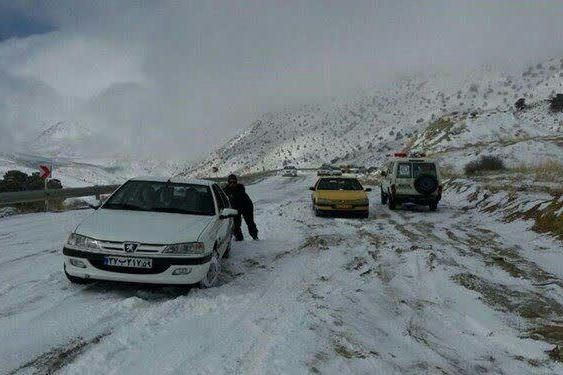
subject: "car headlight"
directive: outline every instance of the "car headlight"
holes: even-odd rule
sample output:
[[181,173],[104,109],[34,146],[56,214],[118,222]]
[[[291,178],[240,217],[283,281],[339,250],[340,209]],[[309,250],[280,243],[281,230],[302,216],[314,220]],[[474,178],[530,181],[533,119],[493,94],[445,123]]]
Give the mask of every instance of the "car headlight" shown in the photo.
[[317,205],[326,206],[328,205],[332,205],[332,201],[327,199],[317,199],[316,202]]
[[84,236],[73,233],[69,236],[67,241],[67,245],[84,250],[88,251],[97,250],[101,249],[101,245],[97,240]]
[[202,254],[205,252],[205,248],[204,243],[200,242],[192,242],[188,243],[183,243],[168,245],[163,251],[163,253],[176,255],[193,254]]

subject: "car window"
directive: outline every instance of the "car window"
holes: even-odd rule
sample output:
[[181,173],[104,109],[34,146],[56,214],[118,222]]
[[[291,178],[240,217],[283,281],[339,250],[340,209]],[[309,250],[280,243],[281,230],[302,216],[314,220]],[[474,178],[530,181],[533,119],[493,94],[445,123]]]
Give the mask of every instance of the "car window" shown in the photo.
[[216,198],[219,210],[221,210],[225,208],[226,206],[225,202],[220,192],[220,188],[216,185],[213,185],[212,187]]
[[226,208],[230,208],[232,207],[230,203],[230,201],[228,197],[223,190],[219,187],[220,194],[223,199]]
[[113,195],[108,200],[101,208],[106,209],[131,210],[141,211],[162,212],[201,215],[215,215],[215,209],[211,191],[209,186],[203,185],[152,181],[128,181]]
[[413,163],[413,177],[416,178],[422,174],[437,177],[435,164],[433,163]]
[[341,178],[337,179],[320,179],[317,186],[317,190],[364,190],[358,180],[354,179],[346,179]]

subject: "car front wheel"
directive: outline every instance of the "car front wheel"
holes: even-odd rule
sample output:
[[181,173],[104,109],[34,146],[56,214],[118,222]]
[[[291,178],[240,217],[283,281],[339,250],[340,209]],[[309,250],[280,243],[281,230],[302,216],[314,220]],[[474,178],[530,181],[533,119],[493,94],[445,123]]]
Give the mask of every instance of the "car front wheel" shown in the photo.
[[437,202],[433,202],[429,204],[429,207],[430,211],[436,211],[437,209],[438,202],[437,204]]
[[209,269],[207,273],[204,278],[200,282],[200,288],[210,288],[216,286],[221,269],[221,263],[218,255],[216,249],[213,252],[212,258],[210,262]]
[[387,203],[388,198],[386,194],[383,191],[383,189],[381,189],[381,203],[382,205],[386,205]]

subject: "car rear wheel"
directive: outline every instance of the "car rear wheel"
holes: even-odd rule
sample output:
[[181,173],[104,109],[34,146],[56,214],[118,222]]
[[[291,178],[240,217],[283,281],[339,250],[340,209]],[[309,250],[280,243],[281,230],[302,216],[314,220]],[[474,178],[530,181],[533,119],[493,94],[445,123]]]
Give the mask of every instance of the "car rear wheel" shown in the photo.
[[431,202],[429,205],[430,212],[431,211],[436,211],[437,209],[437,207],[438,203],[436,202]]

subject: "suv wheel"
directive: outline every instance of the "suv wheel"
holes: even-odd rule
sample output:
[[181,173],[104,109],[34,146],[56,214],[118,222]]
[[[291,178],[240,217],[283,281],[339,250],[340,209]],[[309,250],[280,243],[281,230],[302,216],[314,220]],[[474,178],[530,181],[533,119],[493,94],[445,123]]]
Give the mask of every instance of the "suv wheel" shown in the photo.
[[433,202],[429,204],[429,207],[430,211],[436,211],[437,209],[438,202]]
[[386,194],[383,191],[383,189],[381,189],[381,203],[382,205],[386,205],[387,203],[388,198]]

